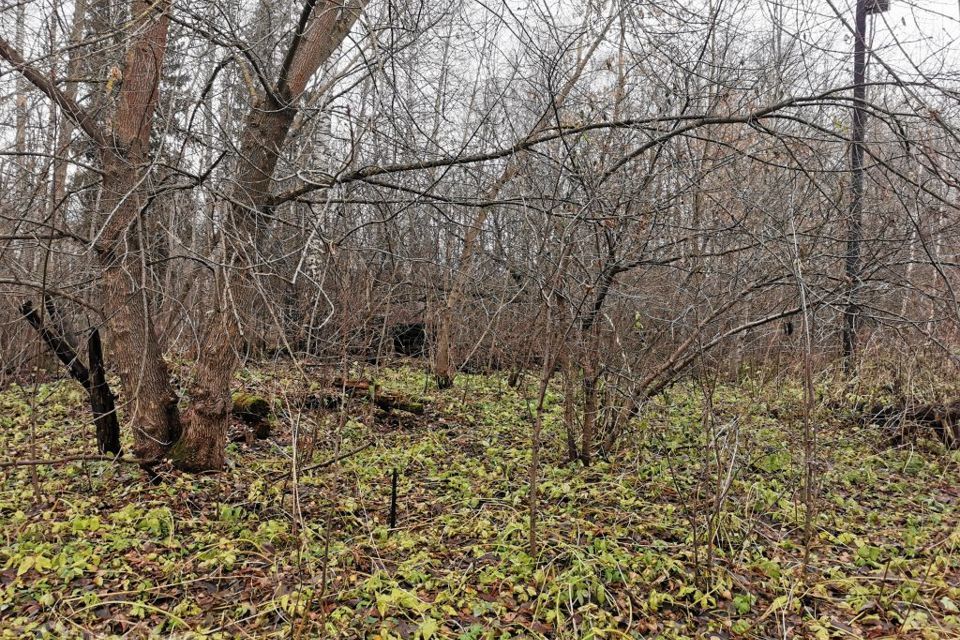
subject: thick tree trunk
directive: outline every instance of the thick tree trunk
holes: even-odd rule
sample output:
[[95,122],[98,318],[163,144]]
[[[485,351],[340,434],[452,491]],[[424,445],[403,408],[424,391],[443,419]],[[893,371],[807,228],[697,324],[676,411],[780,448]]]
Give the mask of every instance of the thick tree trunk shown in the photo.
[[133,0],[130,14],[137,17],[134,27],[140,32],[127,51],[121,88],[110,140],[101,140],[101,158],[104,171],[100,202],[104,221],[96,250],[102,269],[102,284],[113,348],[113,357],[119,369],[126,405],[126,413],[134,438],[134,453],[147,468],[159,461],[180,435],[180,423],[176,396],[157,340],[144,284],[138,226],[145,198],[150,135],[167,41],[169,0],[156,3]]
[[255,106],[248,117],[240,148],[238,176],[227,241],[227,258],[217,275],[218,282],[214,289],[218,305],[204,332],[203,350],[199,356],[190,393],[191,403],[183,418],[180,439],[170,453],[176,467],[190,472],[222,469],[232,406],[231,383],[240,361],[239,346],[249,339],[243,328],[255,326],[255,312],[260,307],[255,282],[245,266],[260,263],[258,250],[263,244],[267,231],[258,212],[269,203],[272,179],[282,147],[296,112],[273,104],[265,107]]
[[344,5],[328,0],[319,8],[313,0],[308,0],[304,7],[299,26],[287,54],[276,85],[271,94],[261,96],[248,115],[241,143],[237,180],[227,229],[226,258],[218,274],[217,291],[218,308],[205,331],[207,338],[199,360],[190,394],[192,403],[183,420],[184,430],[180,441],[171,453],[175,464],[180,468],[193,471],[221,469],[224,462],[224,451],[232,404],[230,385],[240,361],[237,346],[245,340],[242,312],[250,322],[255,319],[259,304],[257,286],[250,269],[242,268],[260,263],[258,251],[263,246],[267,231],[262,211],[272,202],[272,182],[280,154],[296,114],[296,104],[310,79],[342,42],[359,16],[367,0],[357,0]]
[[[127,243],[116,242],[112,248],[100,249],[99,258],[103,268],[102,285],[105,307],[110,313],[109,325],[112,348],[112,359],[116,363],[121,380],[125,404],[125,414],[132,431],[134,442],[134,453],[144,466],[151,466],[160,460],[181,434],[176,394],[171,384],[168,370],[158,343],[149,310],[146,292],[141,283],[141,256],[135,236],[127,233]],[[117,202],[121,210],[128,207],[138,207],[133,198],[127,198],[125,202]],[[122,196],[102,199],[106,202],[120,200]],[[106,177],[104,191],[109,192]]]
[[134,452],[145,466],[151,466],[163,456],[181,433],[176,399],[155,334],[142,280],[142,257],[136,228],[146,201],[150,138],[167,41],[170,0],[132,0],[130,13],[132,40],[124,62],[123,78],[110,128],[106,129],[68,93],[63,93],[55,81],[26,62],[18,49],[0,39],[0,56],[9,61],[22,75],[50,98],[98,146],[103,172],[100,200],[102,219],[95,243],[95,250],[102,269],[102,294],[112,340],[114,358],[118,366],[134,439]]
[[248,270],[238,270],[237,283],[228,283],[226,277],[245,255],[254,266],[261,229],[260,210],[270,204],[270,187],[279,154],[295,114],[295,106],[310,79],[346,37],[365,5],[365,1],[307,0],[274,89],[266,92],[249,116],[241,147],[241,160],[230,219],[225,228],[227,255],[216,285],[217,308],[205,330],[207,341],[198,363],[191,395],[194,404],[186,415],[183,434],[176,397],[157,337],[145,286],[139,224],[148,200],[150,140],[167,42],[171,0],[132,0],[130,8],[131,43],[126,55],[116,110],[108,131],[70,95],[61,91],[55,81],[25,61],[18,48],[0,38],[0,56],[51,99],[98,147],[103,170],[99,206],[104,219],[96,232],[95,250],[101,266],[104,305],[109,320],[114,358],[119,369],[137,456],[147,468],[160,460],[179,439],[174,455],[177,465],[190,470],[215,470],[223,466],[226,428],[230,412],[230,384],[239,359],[234,349],[243,337],[236,310],[250,308],[256,304],[255,287]]
[[205,349],[194,372],[195,383],[191,388],[191,403],[183,418],[183,434],[169,454],[177,468],[189,471],[220,470],[224,465],[227,434],[233,404],[230,392],[230,383],[237,365],[236,342],[238,335],[236,322],[225,326],[212,325],[206,332]]

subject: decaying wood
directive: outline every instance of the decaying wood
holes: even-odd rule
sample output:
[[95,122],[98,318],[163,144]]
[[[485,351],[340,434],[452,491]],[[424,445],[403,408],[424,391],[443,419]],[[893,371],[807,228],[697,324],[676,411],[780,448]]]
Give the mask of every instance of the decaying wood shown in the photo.
[[424,403],[399,393],[382,390],[375,382],[359,379],[338,379],[332,381],[330,390],[319,394],[312,394],[305,399],[304,406],[308,408],[319,409],[337,409],[342,405],[345,398],[364,398],[371,402],[384,412],[401,411],[418,415],[424,414],[425,408]]
[[43,341],[66,367],[73,378],[89,391],[91,385],[89,371],[81,360],[71,344],[62,336],[58,334],[44,324],[40,315],[34,307],[32,301],[28,300],[22,303],[20,307],[20,313],[39,335]]
[[908,402],[901,402],[857,407],[860,423],[877,425],[888,433],[888,446],[899,446],[909,439],[926,432],[931,433],[947,447],[953,449],[960,448],[960,400],[949,403],[928,403],[912,404]]
[[369,393],[372,388],[376,394],[379,388],[376,383],[368,380],[358,379],[345,379],[337,378],[332,381],[332,387],[336,390],[341,390],[349,396],[354,396]]
[[[96,430],[97,445],[100,452],[117,454],[121,452],[119,423],[115,405],[115,398],[106,380],[102,348],[98,329],[94,328],[88,340],[89,369],[81,360],[74,347],[67,338],[46,325],[29,299],[20,306],[21,313],[27,321],[37,332],[41,338],[67,368],[71,376],[84,387],[88,394]],[[47,298],[47,308],[52,311],[54,307],[52,300]]]
[[423,403],[404,396],[400,394],[388,393],[379,393],[374,398],[374,403],[381,409],[388,412],[397,410],[419,415],[423,414],[425,409]]
[[90,385],[88,389],[97,437],[98,447],[102,454],[108,452],[119,454],[121,450],[119,421],[115,405],[115,397],[110,388],[106,378],[102,347],[99,330],[95,327],[91,332],[88,342]]
[[235,392],[232,397],[233,404],[232,411],[233,415],[237,417],[250,426],[255,436],[259,439],[263,439],[269,437],[271,430],[270,417],[272,413],[270,403],[261,397],[256,395],[244,392]]

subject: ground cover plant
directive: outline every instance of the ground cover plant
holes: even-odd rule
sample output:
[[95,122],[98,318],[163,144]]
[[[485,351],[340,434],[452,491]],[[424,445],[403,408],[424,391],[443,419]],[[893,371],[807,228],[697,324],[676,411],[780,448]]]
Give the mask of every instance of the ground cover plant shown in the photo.
[[[244,369],[243,386],[271,401],[276,410],[270,439],[238,438],[228,446],[226,472],[204,476],[162,468],[152,484],[137,465],[92,460],[1,468],[0,625],[3,637],[137,637],[526,638],[741,638],[960,637],[960,455],[923,436],[900,448],[878,446],[878,430],[820,402],[816,413],[818,481],[815,502],[804,502],[800,388],[758,379],[716,386],[709,398],[717,428],[705,430],[703,386],[693,381],[676,385],[650,403],[630,425],[622,446],[588,467],[566,459],[562,391],[549,387],[541,437],[537,558],[528,555],[530,437],[537,384],[530,376],[514,389],[501,374],[462,376],[457,388],[437,391],[419,368],[395,367],[375,372],[381,389],[418,398],[424,411],[383,413],[366,397],[351,397],[332,410],[297,401],[315,394],[317,385],[280,367]],[[95,454],[83,390],[71,380],[7,386],[0,395],[0,435],[7,459],[59,458]],[[398,470],[396,527],[389,529],[392,470]],[[811,537],[804,536],[807,504],[814,504]],[[830,380],[817,382],[821,398],[833,393]],[[291,457],[300,456],[296,478],[291,473]],[[341,461],[309,470],[343,454]]]

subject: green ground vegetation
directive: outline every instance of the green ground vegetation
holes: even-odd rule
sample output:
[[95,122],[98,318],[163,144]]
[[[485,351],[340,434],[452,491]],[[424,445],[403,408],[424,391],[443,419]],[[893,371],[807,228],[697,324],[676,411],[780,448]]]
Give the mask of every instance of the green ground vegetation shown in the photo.
[[[512,389],[501,376],[461,376],[455,388],[441,392],[427,388],[423,371],[403,366],[377,372],[379,386],[422,401],[423,413],[382,415],[363,397],[352,398],[339,409],[301,402],[317,385],[285,378],[290,369],[247,369],[238,385],[275,403],[272,437],[229,444],[229,469],[218,475],[187,475],[165,470],[153,485],[136,465],[94,461],[0,469],[0,637],[282,637],[458,639],[557,638],[960,638],[960,455],[924,438],[900,450],[881,446],[876,426],[860,425],[821,401],[815,415],[817,496],[806,572],[803,432],[799,386],[747,382],[717,387],[713,395],[714,421],[703,421],[703,391],[696,383],[678,385],[651,403],[620,439],[617,451],[588,468],[566,462],[560,387],[549,391],[542,446],[538,556],[528,556],[528,483],[534,380]],[[93,435],[81,388],[71,381],[9,387],[0,393],[0,447],[5,461],[93,453]],[[367,444],[371,445],[338,463],[290,476],[293,455],[306,467]],[[390,475],[399,470],[398,527],[388,531]]]

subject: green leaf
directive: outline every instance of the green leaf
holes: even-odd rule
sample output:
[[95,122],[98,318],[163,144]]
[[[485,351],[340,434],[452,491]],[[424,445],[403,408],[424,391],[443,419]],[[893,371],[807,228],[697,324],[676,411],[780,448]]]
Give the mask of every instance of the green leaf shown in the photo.
[[750,594],[742,594],[734,597],[733,602],[734,607],[738,614],[743,615],[749,612],[752,606],[753,598]]
[[23,575],[29,571],[34,566],[35,558],[34,556],[26,556],[21,562],[18,568],[17,573],[18,577]]
[[439,629],[439,623],[435,620],[427,616],[420,625],[418,630],[422,639],[425,640],[430,640]]

